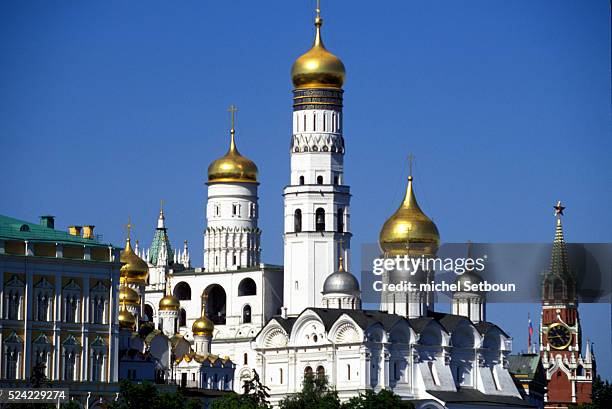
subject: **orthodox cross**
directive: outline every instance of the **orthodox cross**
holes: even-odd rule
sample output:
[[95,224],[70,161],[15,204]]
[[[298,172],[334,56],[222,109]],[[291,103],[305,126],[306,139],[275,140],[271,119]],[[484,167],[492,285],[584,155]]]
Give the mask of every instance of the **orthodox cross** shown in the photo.
[[131,237],[131,230],[134,226],[131,222],[131,217],[128,217],[128,222],[126,226],[125,226],[127,229],[127,236],[129,240]]
[[409,176],[412,176],[413,168],[413,163],[415,158],[413,154],[411,153],[410,152],[408,156],[409,166]]
[[231,131],[234,132],[235,128],[235,114],[238,110],[237,107],[232,104],[232,105],[229,106],[228,111],[230,112],[231,118]]

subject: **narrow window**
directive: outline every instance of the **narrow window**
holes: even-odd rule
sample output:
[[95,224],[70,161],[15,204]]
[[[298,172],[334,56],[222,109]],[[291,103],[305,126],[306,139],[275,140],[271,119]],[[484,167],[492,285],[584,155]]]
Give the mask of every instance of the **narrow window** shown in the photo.
[[279,368],[279,376],[280,384],[283,384],[284,383],[283,374],[283,369],[281,368]]
[[249,305],[245,305],[243,309],[243,323],[251,323],[251,308]]
[[236,255],[233,255],[233,265],[235,266],[237,263],[237,259]]
[[317,175],[317,183],[318,185],[322,185],[323,183],[323,176],[319,175],[318,177]]
[[316,131],[316,114],[313,114],[313,131]]
[[295,281],[295,290],[299,290],[299,282],[297,281]]
[[243,365],[248,365],[248,355],[249,354],[245,353],[243,355]]
[[301,209],[296,209],[294,213],[294,232],[298,233],[302,231],[302,214]]
[[305,176],[300,176],[299,179],[299,185],[304,185],[305,182],[304,177]]
[[339,185],[339,179],[338,175],[335,175],[334,178],[334,185]]
[[347,380],[351,381],[351,369],[350,364],[347,364]]
[[315,219],[315,225],[316,231],[325,231],[325,211],[323,208],[319,208],[316,210]]
[[342,208],[338,208],[337,213],[337,231],[340,232],[344,232],[344,209]]
[[327,115],[323,114],[323,131],[324,131],[328,130],[326,128],[326,116]]
[[306,114],[304,114],[303,121],[303,131],[306,131]]

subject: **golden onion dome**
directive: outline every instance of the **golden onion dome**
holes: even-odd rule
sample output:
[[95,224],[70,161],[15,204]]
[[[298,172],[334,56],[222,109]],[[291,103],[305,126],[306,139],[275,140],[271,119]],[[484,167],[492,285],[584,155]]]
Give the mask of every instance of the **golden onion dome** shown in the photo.
[[124,308],[122,308],[119,313],[118,317],[119,323],[121,329],[126,329],[135,330],[136,320],[133,314],[128,311]]
[[145,284],[148,277],[148,264],[138,256],[132,249],[129,236],[126,241],[126,247],[121,253],[120,261],[123,265],[120,270],[123,283]]
[[170,294],[165,296],[160,300],[159,305],[159,310],[168,311],[178,311],[180,308],[180,302],[176,296]]
[[231,133],[230,146],[228,152],[222,157],[212,162],[208,168],[208,183],[236,182],[247,183],[257,183],[258,169],[254,162],[240,154],[235,143],[235,132],[232,126]]
[[311,49],[297,59],[294,63],[291,71],[292,81],[295,88],[342,88],[345,78],[345,69],[344,65],[340,59],[325,48],[321,36],[321,28],[323,21],[319,14],[318,8],[315,21],[316,33],[314,43]]
[[207,317],[206,312],[206,301],[207,297],[203,295],[202,300],[202,308],[201,317],[194,322],[192,326],[192,331],[194,336],[203,336],[212,337],[214,329],[214,323]]
[[433,255],[439,246],[440,238],[438,230],[435,224],[420,208],[417,202],[413,189],[413,178],[409,175],[407,190],[402,203],[395,213],[384,223],[379,236],[379,242],[381,249],[385,254],[393,256],[395,255],[412,254]]
[[140,297],[136,291],[126,285],[121,285],[119,292],[119,302],[124,303],[128,305],[140,305]]

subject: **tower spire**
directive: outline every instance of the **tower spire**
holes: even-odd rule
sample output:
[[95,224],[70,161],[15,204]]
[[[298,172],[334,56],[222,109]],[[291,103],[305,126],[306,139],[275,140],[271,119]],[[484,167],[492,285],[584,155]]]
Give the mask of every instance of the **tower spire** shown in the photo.
[[229,106],[228,110],[230,113],[230,125],[231,123],[230,132],[231,136],[230,145],[230,151],[236,151],[235,138],[235,115],[238,110],[236,106],[232,104],[232,105]]

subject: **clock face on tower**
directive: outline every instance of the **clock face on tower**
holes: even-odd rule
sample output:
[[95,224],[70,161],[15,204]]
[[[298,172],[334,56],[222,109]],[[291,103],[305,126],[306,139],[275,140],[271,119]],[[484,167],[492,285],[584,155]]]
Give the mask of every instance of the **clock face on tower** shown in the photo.
[[570,329],[565,324],[559,323],[553,323],[549,328],[547,336],[548,341],[550,345],[554,348],[559,350],[567,348],[570,344],[572,338]]

